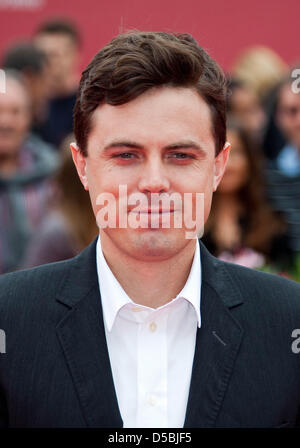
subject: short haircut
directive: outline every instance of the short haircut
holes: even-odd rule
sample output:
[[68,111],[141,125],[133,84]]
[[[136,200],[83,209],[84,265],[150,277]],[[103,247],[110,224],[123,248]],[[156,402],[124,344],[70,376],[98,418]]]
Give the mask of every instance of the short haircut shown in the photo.
[[226,140],[226,87],[227,83],[224,73],[217,64],[197,43],[190,34],[175,34],[160,32],[147,32],[133,31],[118,36],[98,52],[82,74],[74,110],[74,132],[77,143],[83,155],[87,156],[87,140],[91,127],[91,116],[94,110],[101,104],[120,105],[131,101],[151,88],[163,86],[195,88],[210,108],[212,120],[212,132],[215,141],[216,155],[222,150]]
[[27,98],[29,108],[32,104],[32,100],[29,92],[25,82],[24,77],[22,72],[14,69],[6,69],[5,72],[5,77],[6,83],[12,81],[19,84],[24,91]]
[[227,113],[231,113],[233,108],[232,99],[233,96],[236,91],[241,90],[248,90],[248,88],[243,81],[239,80],[240,79],[228,77],[227,94]]
[[10,69],[22,72],[29,72],[37,75],[42,73],[44,69],[46,62],[46,55],[42,51],[35,47],[32,43],[23,41],[16,44],[7,50],[3,57],[3,62],[2,64],[4,69]]
[[67,19],[62,19],[58,18],[56,19],[52,19],[43,23],[39,26],[35,32],[35,36],[42,34],[64,34],[70,37],[77,46],[80,46],[81,42],[81,38],[78,29],[75,24],[71,21]]

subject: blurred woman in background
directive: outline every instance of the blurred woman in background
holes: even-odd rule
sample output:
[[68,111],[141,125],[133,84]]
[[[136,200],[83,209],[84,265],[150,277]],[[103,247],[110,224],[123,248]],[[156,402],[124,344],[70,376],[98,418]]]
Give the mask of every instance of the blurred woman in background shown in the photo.
[[249,86],[242,82],[233,78],[228,78],[228,88],[229,86],[227,101],[227,112],[233,119],[238,121],[243,128],[259,146],[261,145],[266,121],[266,114],[256,94],[249,87]]
[[75,141],[72,134],[63,141],[61,155],[62,153],[62,160],[60,168],[56,176],[55,183],[57,192],[51,212],[46,216],[38,233],[36,233],[30,244],[21,267],[26,268],[61,260],[73,257],[82,250],[95,238],[98,233],[98,229],[91,206],[88,192],[84,190],[78,176],[74,165],[69,147],[70,142]]
[[244,49],[236,60],[231,71],[231,76],[240,81],[251,89],[260,100],[262,102],[264,102],[265,98],[269,93],[288,72],[288,66],[276,52],[270,48],[261,45],[257,45]]
[[[243,90],[233,88],[233,93],[237,92],[239,95],[233,95],[234,102],[238,107],[233,104],[233,112],[241,115],[237,118],[242,120],[245,115],[244,111],[245,97],[245,89],[247,89],[263,108],[265,115],[266,122],[261,124],[259,134],[263,139],[259,142],[266,157],[272,159],[276,156],[285,143],[285,140],[274,119],[274,111],[277,93],[276,93],[277,87],[281,80],[287,76],[289,70],[288,66],[280,56],[271,48],[260,45],[245,48],[236,59],[229,76],[237,83],[243,86]],[[257,121],[258,114],[252,114],[252,122]]]
[[262,177],[262,159],[260,153],[252,145],[252,141],[244,130],[237,124],[232,123],[228,125],[227,139],[231,144],[231,151],[228,164],[223,178],[217,190],[214,194],[211,213],[205,228],[203,242],[213,254],[225,260],[253,268],[261,268],[268,264],[274,266],[276,271],[280,271],[290,265],[291,261],[285,234],[285,226],[280,217],[275,214],[265,200],[264,189]]

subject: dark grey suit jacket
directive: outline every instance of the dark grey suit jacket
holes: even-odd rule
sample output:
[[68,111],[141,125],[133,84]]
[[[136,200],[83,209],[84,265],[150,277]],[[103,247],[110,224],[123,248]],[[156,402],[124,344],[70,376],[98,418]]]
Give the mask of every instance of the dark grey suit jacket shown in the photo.
[[[95,257],[96,240],[74,259],[0,276],[0,328],[6,332],[6,353],[0,353],[0,427],[123,427],[113,382],[105,336]],[[202,296],[201,303],[202,327],[197,330],[196,346],[185,423],[185,427],[268,427],[300,425],[300,355],[292,351],[292,331],[300,327],[300,285],[282,278],[222,262],[213,257],[201,243],[202,280]]]

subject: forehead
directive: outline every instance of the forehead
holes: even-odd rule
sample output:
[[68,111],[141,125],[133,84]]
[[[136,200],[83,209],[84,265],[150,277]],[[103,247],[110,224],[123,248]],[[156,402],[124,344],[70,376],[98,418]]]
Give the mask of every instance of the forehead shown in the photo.
[[16,80],[7,78],[6,83],[6,89],[5,94],[0,94],[0,102],[1,106],[28,107],[30,103],[29,96],[25,88],[21,83]]
[[62,47],[67,48],[75,47],[75,43],[70,35],[65,33],[61,33],[57,32],[58,33],[42,33],[36,36],[35,41],[36,45],[42,50],[47,53],[59,53]]
[[300,93],[294,93],[292,90],[292,85],[290,84],[285,84],[281,89],[279,93],[279,105],[300,105]]
[[112,106],[107,104],[99,105],[92,115],[90,138],[97,136],[102,139],[120,136],[137,139],[148,139],[152,141],[175,139],[185,137],[197,137],[203,140],[213,140],[211,113],[208,105],[194,89],[188,88],[161,87],[152,89],[144,93],[134,100],[119,106]]
[[234,105],[234,107],[238,108],[239,107],[243,107],[254,104],[258,103],[258,101],[256,97],[252,91],[251,90],[244,87],[240,87],[236,88],[232,96],[232,101]]

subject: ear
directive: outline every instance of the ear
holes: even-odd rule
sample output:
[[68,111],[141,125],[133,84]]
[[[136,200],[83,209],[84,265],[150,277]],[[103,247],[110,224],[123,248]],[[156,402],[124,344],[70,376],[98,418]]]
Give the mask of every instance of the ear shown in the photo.
[[73,161],[77,170],[77,172],[85,190],[88,190],[88,182],[86,172],[86,157],[84,156],[83,155],[78,146],[75,142],[74,142],[70,144],[70,147],[72,154]]
[[220,152],[215,158],[214,165],[214,175],[213,188],[213,192],[215,192],[224,174],[226,166],[228,161],[230,149],[231,146],[229,142],[226,142],[223,148]]

